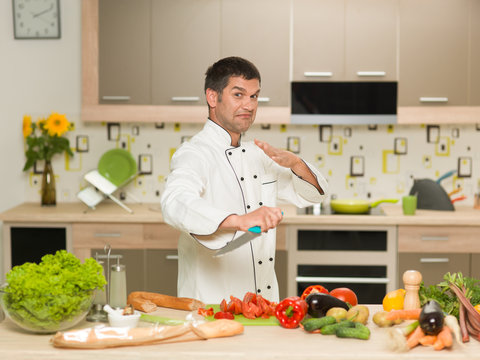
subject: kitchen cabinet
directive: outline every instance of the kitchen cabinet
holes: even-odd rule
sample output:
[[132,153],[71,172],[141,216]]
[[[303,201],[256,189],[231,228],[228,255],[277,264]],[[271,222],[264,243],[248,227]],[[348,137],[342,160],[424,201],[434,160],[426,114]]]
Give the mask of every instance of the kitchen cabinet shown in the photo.
[[99,102],[103,104],[113,103],[124,104],[151,104],[151,55],[150,38],[151,0],[139,0],[135,1],[125,0],[100,0],[99,6]]
[[443,279],[443,275],[447,272],[457,272],[461,271],[465,276],[473,276],[480,273],[480,268],[474,262],[478,258],[480,251],[480,244],[478,241],[478,235],[480,227],[476,226],[455,227],[453,226],[417,226],[399,225],[398,230],[399,274],[399,284],[403,284],[402,276],[404,271],[411,269],[417,270],[421,272],[426,285],[431,285],[439,283]]
[[468,60],[469,8],[470,0],[399,0],[399,29],[400,33],[399,52],[399,106],[467,105],[468,73]]
[[298,81],[386,80],[397,80],[396,70],[397,8],[397,2],[393,0],[347,0],[343,1],[333,0],[293,0],[293,80]]
[[[221,57],[232,56],[241,56],[253,62],[261,72],[261,91],[259,99],[260,106],[289,106],[289,80],[290,20],[290,0],[265,0],[261,1],[251,0],[238,1],[232,0],[222,0],[220,41]],[[248,16],[242,16],[246,9],[256,9],[249,12]],[[272,9],[275,9],[275,15],[272,17]]]
[[480,106],[480,19],[480,1],[471,1],[470,18],[469,25],[470,23],[470,36],[469,41],[470,53],[469,70],[470,68],[469,77],[469,98],[468,105],[473,106]]
[[221,4],[220,0],[152,0],[152,61],[152,103],[158,105],[205,105],[206,110],[206,103],[204,93],[204,75],[208,67],[220,57],[220,12]]
[[480,279],[480,254],[476,253],[478,254],[472,254],[471,257],[471,263],[470,276],[476,278],[476,279]]

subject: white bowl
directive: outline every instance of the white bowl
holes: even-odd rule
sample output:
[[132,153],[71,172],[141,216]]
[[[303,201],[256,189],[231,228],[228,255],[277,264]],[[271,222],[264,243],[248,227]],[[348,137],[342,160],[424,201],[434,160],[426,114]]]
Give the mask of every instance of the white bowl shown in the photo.
[[135,310],[133,315],[122,315],[123,310],[115,310],[116,314],[114,315],[110,314],[109,312],[108,317],[108,318],[110,326],[115,327],[136,327],[139,321],[141,314],[140,312]]

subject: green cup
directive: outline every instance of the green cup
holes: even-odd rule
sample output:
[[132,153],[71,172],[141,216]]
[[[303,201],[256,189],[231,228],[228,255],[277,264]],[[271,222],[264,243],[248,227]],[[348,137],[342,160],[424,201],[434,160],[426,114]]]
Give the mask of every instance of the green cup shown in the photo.
[[409,196],[405,196],[402,198],[402,202],[403,214],[406,215],[414,215],[416,211],[417,205],[417,196],[411,195],[407,195]]

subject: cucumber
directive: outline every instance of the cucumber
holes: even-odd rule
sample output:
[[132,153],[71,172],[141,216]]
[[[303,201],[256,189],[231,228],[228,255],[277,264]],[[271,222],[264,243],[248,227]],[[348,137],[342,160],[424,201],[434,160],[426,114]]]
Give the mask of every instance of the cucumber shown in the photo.
[[329,325],[327,325],[321,328],[321,333],[324,335],[332,335],[336,334],[337,330],[344,327],[347,328],[353,328],[355,327],[355,323],[353,321],[345,320],[340,321],[340,322]]
[[335,324],[336,323],[336,319],[332,316],[323,316],[325,317],[317,318],[310,318],[303,322],[304,329],[309,332],[319,329],[327,325]]
[[350,327],[339,327],[336,331],[336,336],[342,338],[353,338],[365,340],[368,340],[370,336],[370,332],[369,328],[361,323],[355,323],[355,327],[354,328]]

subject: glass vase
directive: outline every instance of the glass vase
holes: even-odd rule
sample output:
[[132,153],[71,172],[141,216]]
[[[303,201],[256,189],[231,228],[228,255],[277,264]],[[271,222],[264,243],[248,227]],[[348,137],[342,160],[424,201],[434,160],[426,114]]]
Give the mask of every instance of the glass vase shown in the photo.
[[43,171],[41,191],[41,206],[56,206],[56,195],[55,180],[52,166],[50,161],[46,160]]

